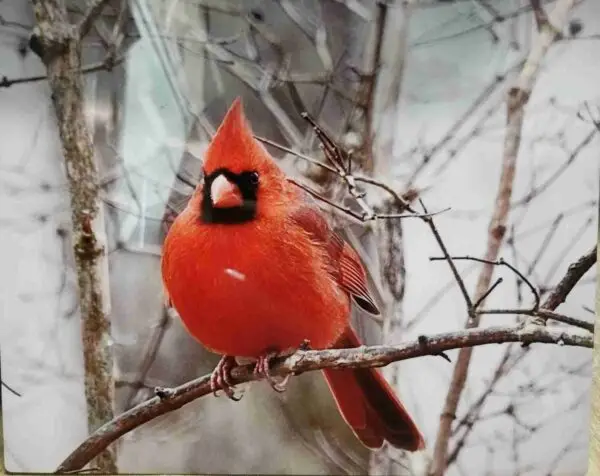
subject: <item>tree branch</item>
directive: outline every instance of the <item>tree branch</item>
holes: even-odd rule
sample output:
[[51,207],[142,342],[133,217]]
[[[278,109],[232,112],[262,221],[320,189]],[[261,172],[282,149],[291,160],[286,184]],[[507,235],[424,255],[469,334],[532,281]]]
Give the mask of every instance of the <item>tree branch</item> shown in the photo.
[[594,246],[589,252],[582,256],[575,262],[570,265],[565,275],[546,299],[542,306],[542,308],[553,310],[563,303],[570,292],[577,283],[597,261],[597,246]]
[[4,381],[0,380],[1,385],[14,395],[19,397],[23,396],[20,393],[15,390],[10,386],[6,383]]
[[104,8],[109,2],[111,0],[94,0],[88,4],[88,8],[83,17],[80,21],[77,27],[80,39],[84,38],[89,32],[94,22],[101,13]]
[[[298,351],[273,365],[271,374],[281,376],[328,368],[357,368],[380,367],[396,362],[423,356],[433,356],[449,350],[491,344],[518,342],[525,344],[541,343],[593,348],[592,336],[556,329],[551,329],[540,326],[531,325],[524,328],[494,327],[483,329],[473,329],[421,337],[405,344],[395,345],[364,346],[353,349],[337,349],[317,351]],[[199,398],[211,393],[210,384],[210,376],[207,375],[172,389],[161,389],[160,396],[155,397],[135,407],[102,426],[65,459],[57,469],[56,473],[79,470],[117,439],[141,425],[159,416],[177,409]],[[232,381],[237,384],[256,380],[253,370],[253,364],[234,367],[232,371]]]
[[561,314],[549,309],[539,308],[541,309],[484,309],[477,311],[477,314],[482,315],[486,314],[490,315],[494,314],[495,315],[503,314],[510,315],[526,315],[538,318],[539,323],[544,323],[548,320],[552,320],[566,324],[583,329],[593,333],[594,331],[594,323],[580,319]]

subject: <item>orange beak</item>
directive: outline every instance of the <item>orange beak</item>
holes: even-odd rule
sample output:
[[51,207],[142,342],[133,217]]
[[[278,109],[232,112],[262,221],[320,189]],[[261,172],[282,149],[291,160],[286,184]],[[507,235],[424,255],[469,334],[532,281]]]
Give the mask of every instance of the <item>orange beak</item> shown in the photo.
[[213,206],[217,208],[228,208],[242,206],[243,204],[243,199],[237,185],[231,182],[223,175],[218,175],[211,185],[211,195]]

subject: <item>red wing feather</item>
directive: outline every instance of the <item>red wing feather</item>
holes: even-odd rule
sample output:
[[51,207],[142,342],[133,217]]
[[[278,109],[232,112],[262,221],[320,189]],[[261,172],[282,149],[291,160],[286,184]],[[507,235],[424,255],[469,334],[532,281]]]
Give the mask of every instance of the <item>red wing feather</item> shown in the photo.
[[365,271],[358,255],[342,237],[332,229],[312,198],[307,194],[298,189],[301,196],[301,205],[292,212],[291,218],[316,240],[324,245],[330,259],[332,276],[344,290],[349,293],[360,307],[371,314],[380,315],[379,311],[371,296],[366,283],[367,279]]
[[340,283],[344,289],[350,292],[359,306],[368,312],[379,316],[380,312],[372,298],[366,284],[366,274],[361,262],[355,251],[351,248],[349,244],[344,243],[339,263],[341,276]]

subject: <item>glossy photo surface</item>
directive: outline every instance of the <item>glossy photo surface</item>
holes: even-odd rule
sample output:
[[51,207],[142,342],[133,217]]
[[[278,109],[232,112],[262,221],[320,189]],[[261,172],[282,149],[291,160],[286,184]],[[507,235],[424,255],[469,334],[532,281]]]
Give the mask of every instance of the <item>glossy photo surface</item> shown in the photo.
[[3,462],[6,470],[15,473],[372,475],[427,476],[531,476],[600,475],[600,363],[595,334],[600,183],[600,3],[596,0],[220,0],[1,0],[0,9],[0,343]]

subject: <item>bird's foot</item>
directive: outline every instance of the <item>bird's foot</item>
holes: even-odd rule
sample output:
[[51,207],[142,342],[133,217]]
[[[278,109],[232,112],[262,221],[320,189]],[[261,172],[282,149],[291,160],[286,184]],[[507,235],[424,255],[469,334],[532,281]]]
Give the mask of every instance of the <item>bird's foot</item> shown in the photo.
[[305,338],[298,348],[298,350],[302,351],[306,351],[311,350],[310,340]]
[[271,351],[259,357],[255,366],[254,373],[257,377],[264,378],[274,390],[280,393],[284,392],[290,377],[290,374],[286,375],[282,381],[278,382],[270,373],[270,361],[275,358],[280,356],[279,352]]
[[242,397],[236,397],[233,389],[234,384],[231,380],[231,370],[236,364],[235,357],[224,355],[219,362],[213,371],[210,378],[210,383],[211,389],[214,395],[217,396],[217,391],[221,388],[229,399],[235,401],[239,401]]

